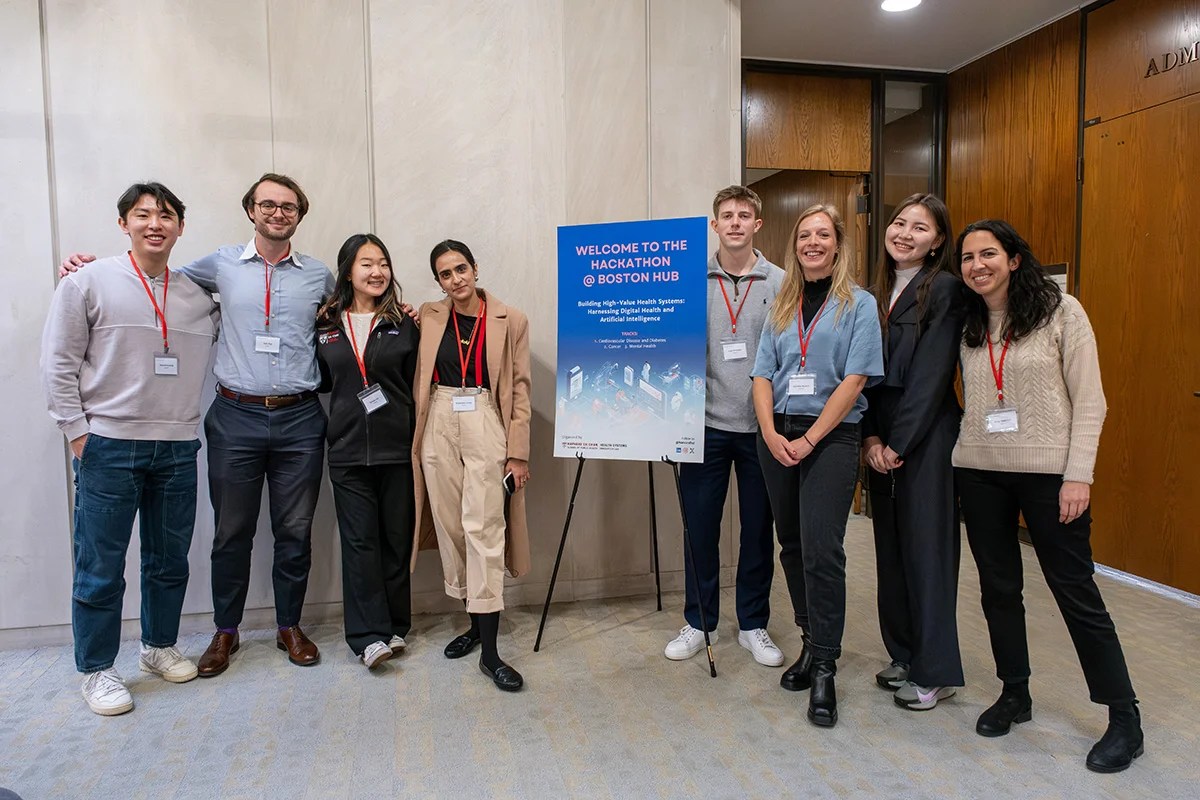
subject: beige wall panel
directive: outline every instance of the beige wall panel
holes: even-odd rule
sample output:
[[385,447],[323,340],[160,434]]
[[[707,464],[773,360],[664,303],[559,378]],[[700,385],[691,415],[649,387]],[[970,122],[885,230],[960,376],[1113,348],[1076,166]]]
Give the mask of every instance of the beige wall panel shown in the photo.
[[[647,31],[646,0],[622,0],[611,3],[564,3],[563,31],[564,49],[566,157],[566,224],[581,224],[646,218],[648,212]],[[647,574],[652,571],[647,512],[642,511],[648,502],[646,468],[638,463],[593,461],[586,468],[560,579],[591,580],[613,575]],[[562,599],[572,596],[574,585],[563,585]],[[572,472],[574,463],[561,460],[560,467]]]
[[271,60],[270,81],[274,149],[273,158],[275,170],[293,176],[300,182],[313,205],[297,237],[304,251],[313,254],[335,270],[337,249],[350,234],[371,230],[371,185],[368,148],[367,43],[362,0],[340,0],[324,3],[299,4],[291,0],[267,0]]
[[[532,482],[529,498],[529,518],[534,561],[533,572],[523,583],[548,581],[567,490],[564,466],[551,459],[552,445],[556,299],[555,263],[556,226],[564,222],[562,4],[548,0],[525,0],[506,4],[455,2],[373,3],[370,7],[372,97],[378,230],[391,251],[408,298],[415,302],[442,297],[427,266],[431,247],[446,237],[466,241],[479,262],[480,284],[529,316],[533,375]],[[437,556],[423,553],[414,582],[414,592],[440,592],[441,578]]]
[[0,238],[7,254],[0,267],[7,300],[0,307],[0,330],[5,356],[0,362],[0,381],[6,390],[0,432],[5,454],[0,461],[0,486],[5,487],[0,516],[0,629],[62,624],[70,621],[71,552],[64,440],[45,411],[38,370],[41,331],[54,286],[53,258],[38,6],[36,0],[0,3],[0,162],[3,166],[5,190],[0,196]]
[[[650,34],[651,162],[652,217],[711,216],[711,199],[720,188],[741,181],[740,15],[738,3],[730,0],[651,0]],[[661,516],[668,524],[660,533],[663,570],[679,571],[682,582],[683,548],[677,500],[671,481],[658,481]],[[733,529],[737,498],[726,504],[722,527],[721,564],[727,567],[736,563]],[[710,231],[709,253],[716,249],[716,238]]]
[[[63,253],[79,250],[110,254],[128,248],[116,225],[115,198],[134,180],[159,179],[178,194],[187,207],[185,232],[174,252],[173,262],[179,265],[224,243],[247,241],[253,232],[240,207],[240,198],[251,181],[272,166],[270,99],[265,4],[232,0],[201,3],[169,3],[164,0],[133,4],[111,0],[46,0],[46,14],[59,240]],[[206,487],[206,460],[202,451],[196,530],[190,555],[191,577],[184,612],[211,611],[209,556],[213,537],[212,514]],[[270,533],[260,524],[247,608],[272,607]],[[135,535],[126,572],[125,617],[136,619],[140,600]],[[297,244],[304,251],[303,234]]]

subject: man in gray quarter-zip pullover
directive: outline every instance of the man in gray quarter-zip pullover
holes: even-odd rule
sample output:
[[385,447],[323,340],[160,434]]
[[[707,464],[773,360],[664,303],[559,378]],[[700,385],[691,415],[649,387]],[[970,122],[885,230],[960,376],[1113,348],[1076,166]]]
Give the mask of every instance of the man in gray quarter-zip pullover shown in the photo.
[[714,643],[719,614],[719,536],[731,467],[737,478],[740,524],[739,560],[736,579],[736,607],[740,642],[760,664],[780,667],[785,659],[766,632],[774,564],[773,522],[756,449],[757,425],[751,395],[751,370],[762,330],[783,279],[783,270],[767,261],[753,246],[753,236],[761,227],[761,200],[750,188],[730,185],[714,197],[712,226],[719,239],[718,251],[708,261],[708,299],[705,436],[704,462],[680,465],[683,500],[695,558],[695,569],[686,558],[685,627],[665,648],[666,657],[675,661],[689,658],[704,648],[700,606]]

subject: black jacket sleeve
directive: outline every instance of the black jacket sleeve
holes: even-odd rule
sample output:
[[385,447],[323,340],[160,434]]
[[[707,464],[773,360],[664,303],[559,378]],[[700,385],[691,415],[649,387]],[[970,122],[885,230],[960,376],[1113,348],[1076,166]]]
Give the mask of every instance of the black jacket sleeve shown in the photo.
[[958,358],[966,307],[963,292],[965,288],[961,281],[944,273],[935,276],[930,290],[928,310],[904,382],[904,391],[891,427],[891,439],[885,443],[901,457],[920,444],[936,417],[939,406],[945,401],[946,394],[951,391]]

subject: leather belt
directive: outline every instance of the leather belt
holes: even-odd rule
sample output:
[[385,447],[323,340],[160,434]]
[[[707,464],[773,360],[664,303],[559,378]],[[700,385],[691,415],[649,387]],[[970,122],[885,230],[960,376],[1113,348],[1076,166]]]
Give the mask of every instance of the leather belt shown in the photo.
[[270,410],[291,406],[317,397],[317,393],[311,390],[289,395],[273,395],[263,396],[239,393],[217,384],[216,390],[219,395],[239,403],[264,407]]

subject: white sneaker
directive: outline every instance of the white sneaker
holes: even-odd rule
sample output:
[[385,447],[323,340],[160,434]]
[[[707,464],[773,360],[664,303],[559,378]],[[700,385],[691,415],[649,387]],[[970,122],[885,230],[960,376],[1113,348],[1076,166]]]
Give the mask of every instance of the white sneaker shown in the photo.
[[939,701],[952,697],[956,694],[956,689],[952,687],[924,687],[907,681],[894,693],[894,699],[897,705],[912,710],[922,711],[934,708]]
[[377,641],[367,646],[360,658],[366,667],[370,669],[386,661],[392,657],[392,651],[388,644],[381,641]]
[[[668,643],[663,654],[669,659],[679,661],[689,659],[704,649],[705,645],[703,632],[686,624],[680,631],[679,635]],[[718,638],[718,632],[714,631],[709,634],[710,643],[715,644]]]
[[133,698],[114,667],[109,669],[85,674],[82,686],[82,694],[91,711],[101,716],[114,716],[126,713],[133,709]]
[[140,667],[141,671],[158,675],[171,683],[184,683],[196,678],[198,673],[196,665],[180,653],[175,646],[159,648],[146,646],[141,644]]
[[751,630],[739,630],[738,641],[743,648],[748,649],[759,664],[770,667],[777,667],[784,664],[784,656],[779,648],[774,643],[765,629],[760,628]]
[[403,637],[394,634],[389,641],[388,646],[391,651],[393,656],[397,655],[407,647],[407,643]]

